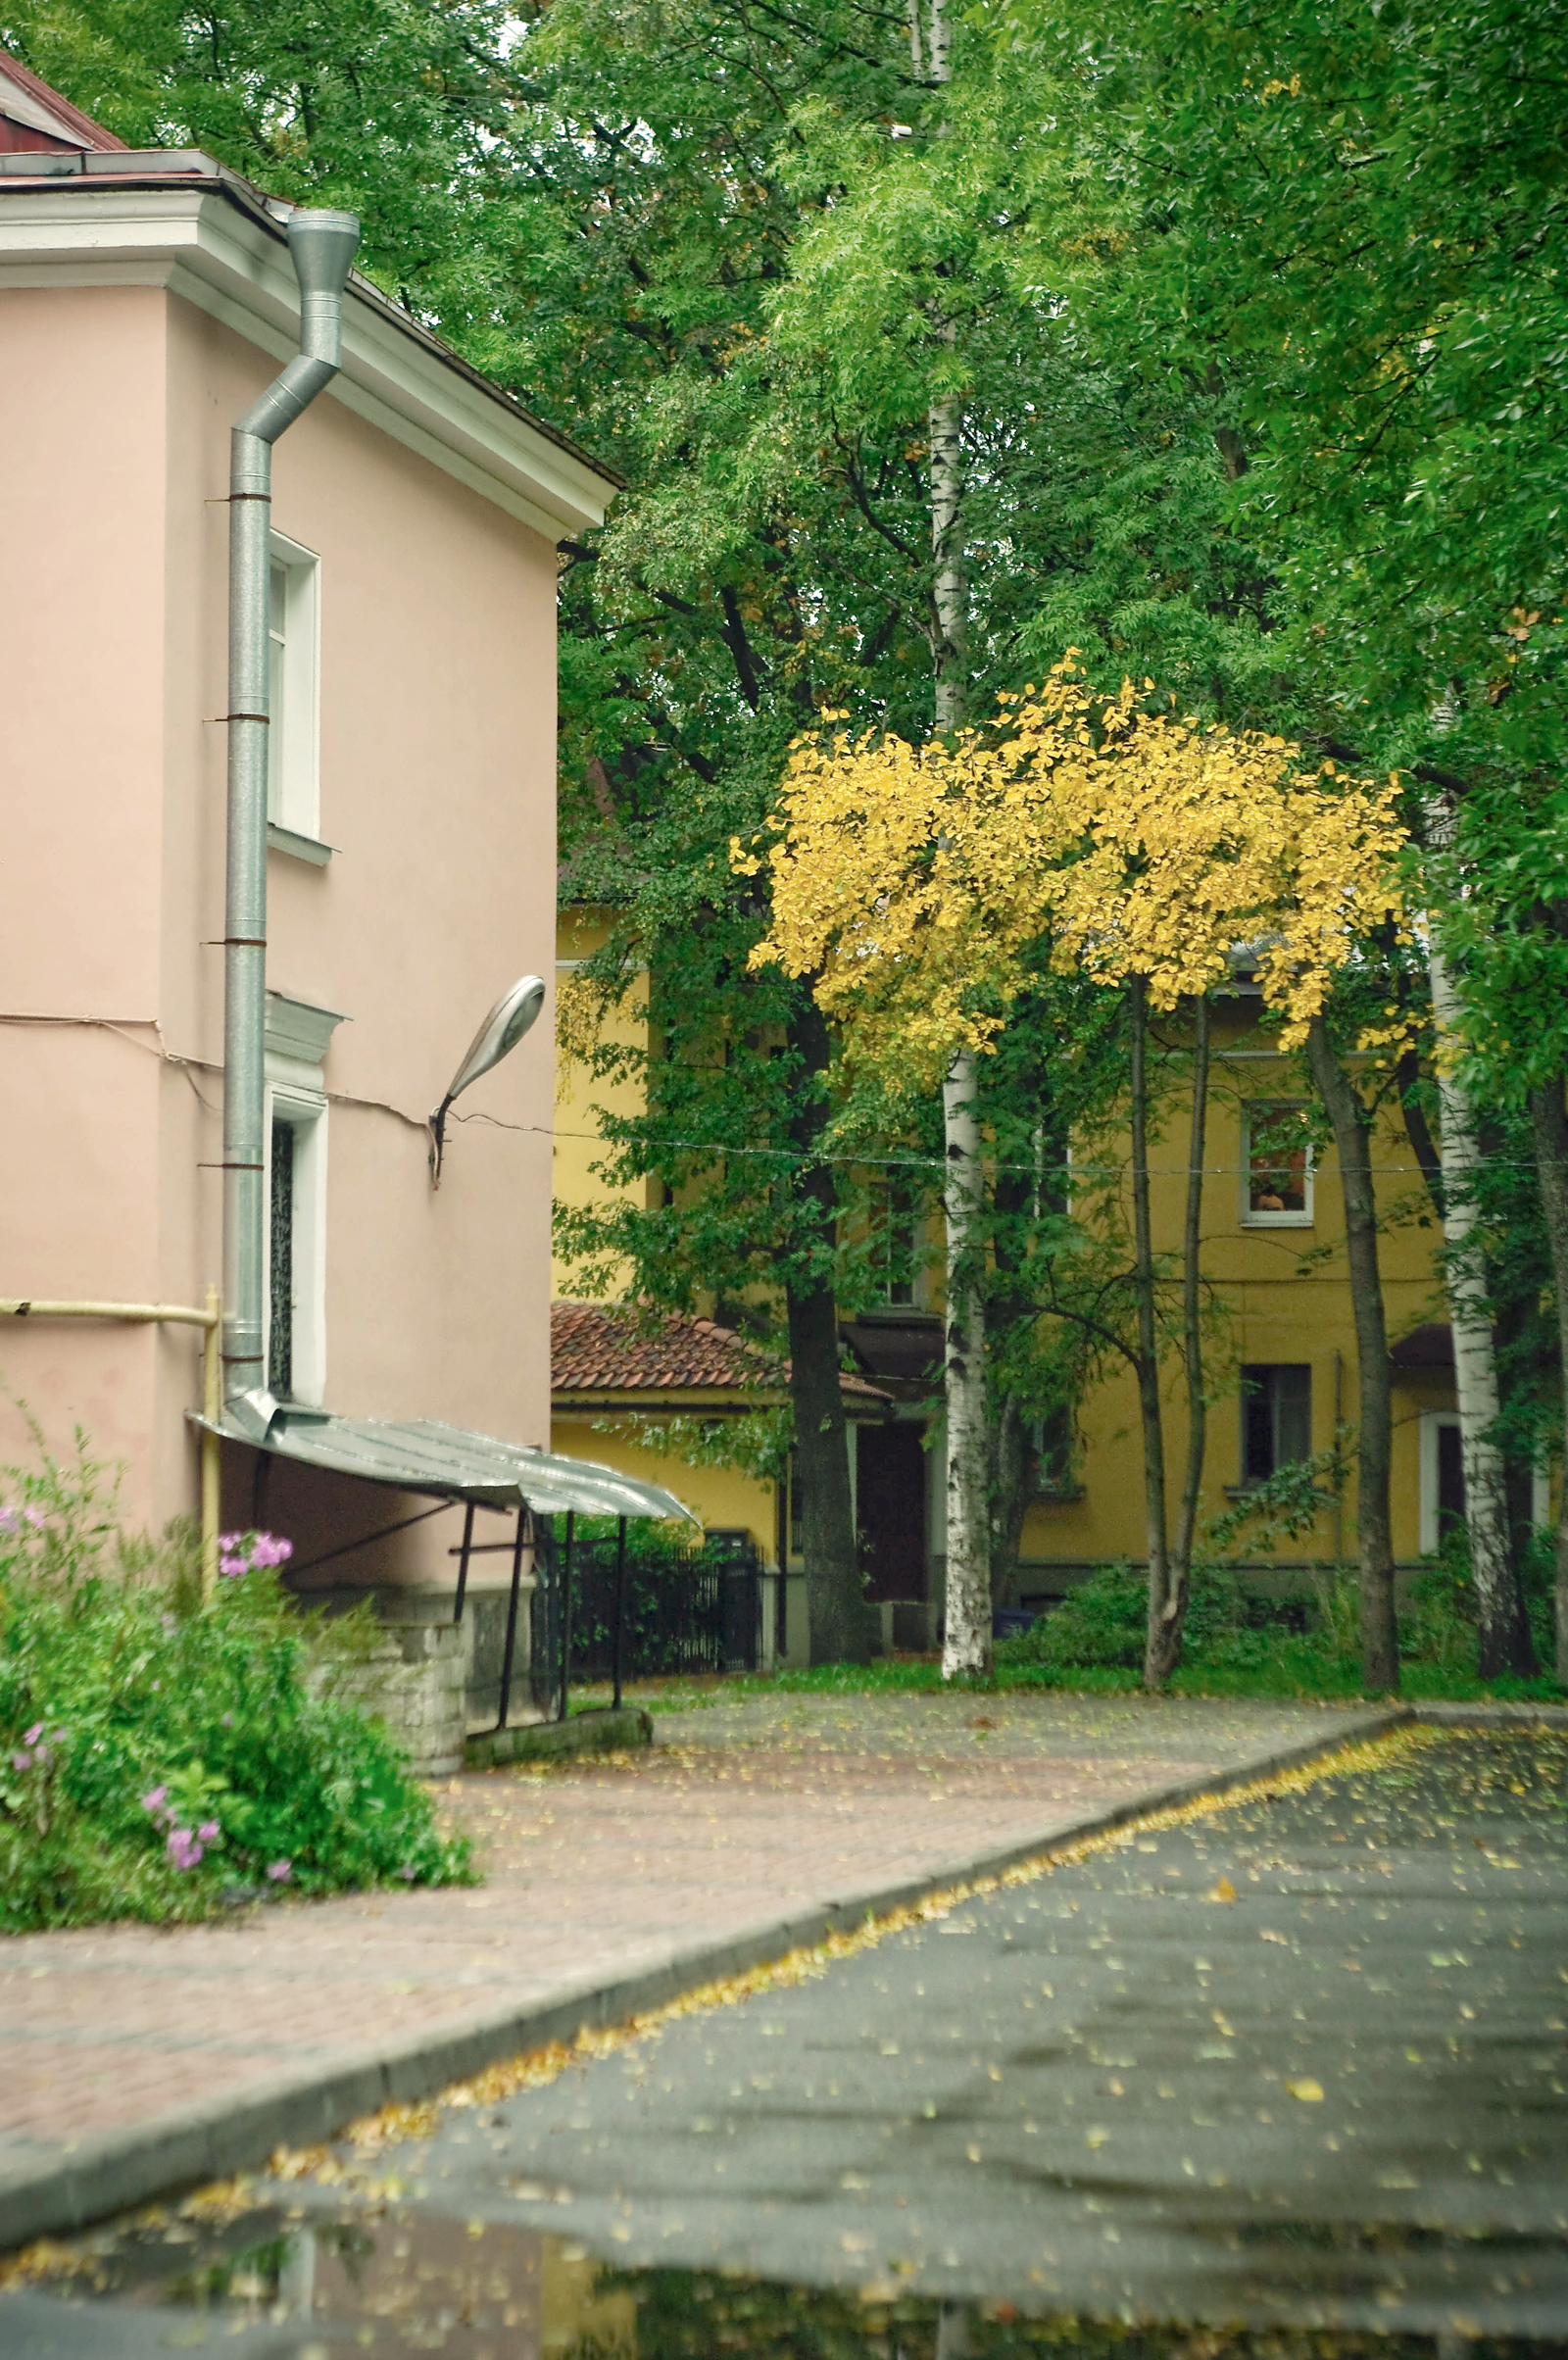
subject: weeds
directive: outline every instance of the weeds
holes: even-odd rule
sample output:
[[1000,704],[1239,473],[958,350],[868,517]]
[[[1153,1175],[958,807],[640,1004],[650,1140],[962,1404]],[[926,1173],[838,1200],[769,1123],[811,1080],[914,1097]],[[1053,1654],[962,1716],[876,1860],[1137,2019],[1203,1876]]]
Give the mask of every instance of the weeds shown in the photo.
[[156,1548],[120,1530],[112,1476],[90,1458],[79,1435],[73,1461],[42,1455],[37,1471],[5,1470],[6,1501],[0,1508],[0,1929],[13,1932],[123,1917],[160,1921],[201,1918],[232,1900],[288,1888],[315,1894],[395,1881],[443,1884],[469,1876],[467,1847],[439,1834],[431,1800],[385,1731],[338,1693],[374,1642],[368,1607],[332,1620],[304,1613],[277,1581],[286,1547],[261,1535],[226,1536],[223,1577],[204,1600],[195,1532],[179,1525]]

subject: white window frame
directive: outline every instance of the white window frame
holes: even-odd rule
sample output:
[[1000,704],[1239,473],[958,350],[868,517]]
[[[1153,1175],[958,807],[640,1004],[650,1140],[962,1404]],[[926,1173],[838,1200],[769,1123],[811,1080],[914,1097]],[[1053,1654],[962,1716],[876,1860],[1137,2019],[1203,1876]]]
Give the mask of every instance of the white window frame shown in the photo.
[[1459,1431],[1460,1421],[1457,1411],[1437,1410],[1421,1412],[1419,1418],[1419,1551],[1423,1556],[1436,1554],[1439,1548],[1440,1476],[1439,1436],[1441,1430]]
[[1254,1106],[1259,1109],[1290,1106],[1299,1103],[1287,1098],[1244,1103],[1241,1112],[1241,1154],[1239,1191],[1240,1223],[1243,1228],[1311,1228],[1314,1224],[1315,1157],[1310,1138],[1306,1144],[1302,1210],[1254,1210],[1250,1204],[1251,1182],[1251,1119]]
[[[1419,1551],[1423,1556],[1435,1554],[1439,1547],[1439,1433],[1441,1429],[1460,1430],[1461,1422],[1457,1409],[1420,1412],[1418,1427],[1419,1449]],[[1540,1530],[1551,1525],[1549,1471],[1539,1465],[1532,1472],[1531,1521]]]
[[294,1136],[292,1260],[294,1291],[291,1401],[314,1406],[323,1406],[326,1372],[325,1278],[326,1270],[327,1103],[318,1070],[270,1054],[267,1060],[265,1147],[268,1252],[264,1258],[263,1334],[270,1342],[271,1329],[270,1226],[272,1136],[274,1121],[288,1125]]
[[[316,554],[274,532],[270,537],[269,595],[269,682],[272,684],[274,634],[281,623],[281,697],[271,714],[269,736],[268,817],[270,839],[276,849],[292,849],[278,838],[295,837],[304,845],[319,844],[319,711],[320,564]],[[272,587],[274,569],[281,569],[285,590],[283,615],[279,619],[273,612]]]

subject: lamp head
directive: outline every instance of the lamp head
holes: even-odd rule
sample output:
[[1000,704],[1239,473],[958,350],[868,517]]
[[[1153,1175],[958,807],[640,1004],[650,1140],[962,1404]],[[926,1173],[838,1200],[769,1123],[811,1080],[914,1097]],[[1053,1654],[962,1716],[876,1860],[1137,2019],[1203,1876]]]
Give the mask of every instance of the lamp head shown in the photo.
[[444,1097],[428,1120],[431,1137],[430,1161],[433,1185],[438,1185],[444,1146],[445,1113],[458,1096],[504,1058],[535,1022],[544,1003],[547,985],[539,976],[525,975],[498,1000],[485,1017]]

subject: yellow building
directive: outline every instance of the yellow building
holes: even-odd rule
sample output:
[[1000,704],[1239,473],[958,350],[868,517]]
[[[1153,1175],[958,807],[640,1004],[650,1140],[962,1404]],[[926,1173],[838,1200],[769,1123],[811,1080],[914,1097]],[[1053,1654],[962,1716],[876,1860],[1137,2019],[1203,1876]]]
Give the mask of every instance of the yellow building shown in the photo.
[[[1280,1465],[1321,1452],[1357,1418],[1357,1370],[1339,1170],[1298,1059],[1283,1057],[1256,1034],[1257,998],[1244,978],[1215,1008],[1201,1258],[1209,1313],[1207,1448],[1202,1518],[1220,1514]],[[938,1626],[945,1560],[945,1468],[939,1413],[941,1323],[936,1281],[916,1254],[883,1303],[845,1320],[841,1333],[852,1361],[881,1401],[851,1421],[852,1477],[870,1595],[881,1603],[888,1644],[928,1646]],[[1383,1226],[1380,1253],[1395,1393],[1393,1502],[1396,1556],[1406,1567],[1436,1548],[1444,1518],[1463,1512],[1451,1352],[1435,1252],[1442,1238],[1396,1106],[1380,1117],[1371,1151]],[[1109,1369],[1076,1405],[1070,1473],[1036,1493],[1025,1517],[1014,1599],[1044,1604],[1102,1564],[1142,1559],[1145,1535],[1137,1385],[1130,1367]],[[711,1526],[747,1528],[767,1564],[800,1574],[787,1500],[734,1470],[668,1464],[648,1427],[635,1445],[603,1430],[613,1388],[592,1398],[557,1377],[555,1448],[607,1461],[671,1485]],[[557,1201],[581,1205],[605,1190],[588,1168],[599,1151],[596,1101],[618,1102],[575,1067],[558,1106]],[[1327,1497],[1314,1533],[1272,1557],[1244,1539],[1236,1557],[1281,1574],[1355,1555],[1354,1480],[1336,1503]],[[1187,1183],[1187,1112],[1177,1101],[1152,1156],[1155,1251],[1173,1253],[1180,1239]],[[1174,1356],[1164,1375],[1172,1515],[1186,1446],[1185,1377]],[[604,939],[593,912],[564,914],[560,949],[568,966]],[[629,1029],[645,1023],[646,992],[631,995],[618,1020]],[[661,1406],[698,1414],[694,1393],[675,1386]],[[788,1624],[789,1655],[805,1649],[799,1616]],[[557,1293],[571,1296],[574,1272],[557,1262]],[[928,1236],[929,1258],[940,1262],[940,1239]]]
[[[1200,1259],[1209,1310],[1205,1476],[1200,1522],[1223,1512],[1283,1464],[1323,1452],[1358,1416],[1358,1378],[1340,1175],[1332,1145],[1313,1142],[1325,1130],[1299,1063],[1257,1040],[1245,985],[1215,1007]],[[1370,1142],[1381,1225],[1379,1251],[1394,1387],[1393,1523],[1396,1558],[1407,1565],[1436,1548],[1443,1518],[1463,1512],[1451,1349],[1436,1254],[1442,1236],[1396,1106],[1383,1111]],[[1111,1370],[1078,1405],[1074,1480],[1034,1500],[1024,1521],[1019,1597],[1051,1597],[1097,1565],[1144,1556],[1144,1509],[1137,1379],[1130,1367]],[[1174,1252],[1180,1241],[1188,1178],[1188,1109],[1176,1103],[1151,1156],[1155,1252]],[[1354,1476],[1340,1501],[1326,1500],[1312,1535],[1271,1557],[1244,1538],[1234,1553],[1242,1563],[1326,1562],[1355,1555]],[[1188,1440],[1185,1372],[1174,1358],[1165,1370],[1166,1454],[1172,1515]]]

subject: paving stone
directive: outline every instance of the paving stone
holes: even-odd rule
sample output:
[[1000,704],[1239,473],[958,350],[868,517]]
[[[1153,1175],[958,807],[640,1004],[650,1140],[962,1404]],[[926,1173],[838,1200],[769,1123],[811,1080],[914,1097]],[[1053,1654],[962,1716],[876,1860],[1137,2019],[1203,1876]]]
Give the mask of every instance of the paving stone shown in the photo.
[[473,1836],[486,1881],[482,1889],[388,1892],[255,1908],[221,1923],[168,1929],[121,1926],[0,1940],[0,2194],[112,2136],[172,2134],[191,2106],[222,2112],[340,2072],[354,2076],[383,2049],[409,2078],[420,2039],[461,2038],[482,2011],[522,2013],[656,1970],[703,1945],[752,1942],[860,1894],[962,1869],[963,1862],[1049,1839],[1086,1816],[1285,1750],[1329,1743],[1358,1716],[1322,1706],[1115,1698],[778,1696],[661,1716],[651,1751],[550,1768],[509,1768],[442,1782],[442,1809]]

